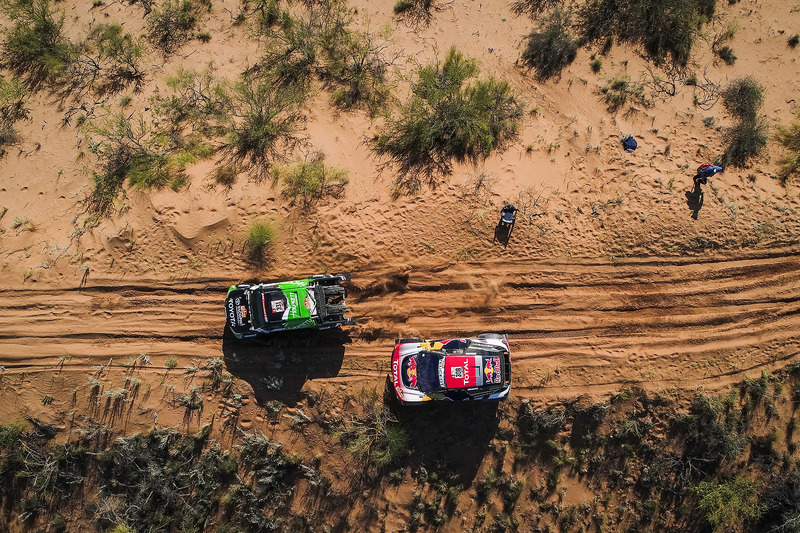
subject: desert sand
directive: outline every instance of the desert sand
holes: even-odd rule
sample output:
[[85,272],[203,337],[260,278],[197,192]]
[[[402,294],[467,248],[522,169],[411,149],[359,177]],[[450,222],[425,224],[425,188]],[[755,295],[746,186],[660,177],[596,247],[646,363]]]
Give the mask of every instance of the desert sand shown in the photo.
[[[615,44],[595,74],[589,65],[596,46],[584,46],[560,77],[541,82],[517,62],[533,20],[513,12],[507,2],[472,0],[436,3],[430,25],[411,24],[393,13],[392,4],[356,1],[358,26],[376,30],[387,27],[385,56],[395,58],[388,73],[398,100],[405,99],[415,66],[441,58],[452,45],[479,62],[481,73],[507,80],[527,107],[520,134],[510,146],[477,165],[461,164],[415,194],[392,197],[391,184],[397,170],[370,151],[368,140],[384,123],[360,111],[338,111],[320,82],[304,109],[303,143],[289,159],[322,149],[327,163],[348,170],[349,181],[341,198],[326,198],[310,206],[292,205],[274,183],[253,181],[244,171],[229,189],[209,178],[216,157],[187,167],[190,183],[179,190],[126,190],[112,214],[87,227],[86,198],[96,160],[84,150],[94,139],[65,117],[78,106],[103,106],[91,98],[75,101],[42,90],[28,95],[29,119],[18,124],[22,140],[0,160],[0,228],[0,423],[29,417],[58,426],[60,442],[95,416],[120,435],[170,426],[188,434],[213,421],[215,438],[233,444],[235,428],[286,437],[286,446],[300,454],[326,453],[314,436],[292,432],[286,419],[273,420],[264,406],[278,399],[291,413],[323,394],[340,413],[364,386],[383,390],[395,337],[442,338],[496,331],[509,334],[514,382],[509,404],[547,405],[579,397],[599,401],[632,384],[680,400],[698,391],[721,392],[742,379],[781,369],[800,356],[800,221],[797,183],[776,179],[782,150],[773,140],[749,168],[729,168],[712,178],[696,220],[685,198],[696,167],[724,152],[722,129],[733,121],[720,102],[702,109],[692,101],[698,89],[678,83],[675,96],[655,95],[652,75],[665,76],[632,45]],[[800,29],[800,11],[789,2],[723,2],[692,53],[691,66],[698,76],[722,85],[749,74],[765,86],[763,116],[771,127],[790,124],[798,109],[800,50],[787,47],[787,37]],[[228,285],[245,280],[280,280],[341,271],[353,274],[348,305],[359,324],[331,337],[293,338],[241,346],[224,336],[223,302]],[[151,50],[145,56],[146,83],[140,93],[131,92],[126,112],[146,113],[150,96],[179,68],[199,68],[211,62],[220,76],[236,76],[261,53],[244,26],[230,24],[239,1],[222,0],[201,20],[210,42],[191,41],[166,58]],[[119,21],[131,33],[143,32],[142,7],[117,1],[93,9],[90,3],[62,1],[67,33],[79,38],[94,21]],[[209,358],[221,358],[244,402],[233,410],[217,392],[206,392],[202,413],[188,417],[174,398],[189,391]],[[612,114],[598,90],[618,73],[644,82],[653,106],[628,105]],[[279,228],[265,265],[250,264],[242,245],[249,220],[266,216]],[[137,391],[124,411],[98,411],[92,380],[105,392],[128,386],[135,376]],[[492,242],[494,226],[504,201],[522,209],[508,247]],[[709,49],[712,38],[735,20],[740,28],[730,43],[739,59],[728,66]],[[632,133],[640,146],[626,154],[619,140]],[[388,523],[399,528],[405,511],[390,511]],[[398,503],[411,496],[401,489],[387,498]],[[34,224],[12,228],[14,218]],[[444,530],[460,531],[456,519]]]

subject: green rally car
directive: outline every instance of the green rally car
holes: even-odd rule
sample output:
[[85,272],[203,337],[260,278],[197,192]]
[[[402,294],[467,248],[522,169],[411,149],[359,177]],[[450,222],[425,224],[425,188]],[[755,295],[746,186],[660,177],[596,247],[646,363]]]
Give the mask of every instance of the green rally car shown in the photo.
[[304,329],[324,329],[355,324],[355,319],[345,317],[346,307],[346,285],[350,280],[349,274],[337,274],[335,275],[318,275],[300,280],[274,283],[246,284],[234,285],[229,288],[225,304],[228,325],[235,336],[240,339],[280,331]]

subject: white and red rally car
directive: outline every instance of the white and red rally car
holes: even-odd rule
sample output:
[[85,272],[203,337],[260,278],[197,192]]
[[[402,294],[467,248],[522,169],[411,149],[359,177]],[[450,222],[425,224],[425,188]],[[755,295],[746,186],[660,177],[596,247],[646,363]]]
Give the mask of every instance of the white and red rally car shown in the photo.
[[497,401],[505,399],[510,394],[511,376],[508,340],[506,334],[486,333],[470,338],[429,341],[421,339],[397,339],[392,357],[392,377],[395,394],[402,404],[415,404],[432,400],[463,401]]

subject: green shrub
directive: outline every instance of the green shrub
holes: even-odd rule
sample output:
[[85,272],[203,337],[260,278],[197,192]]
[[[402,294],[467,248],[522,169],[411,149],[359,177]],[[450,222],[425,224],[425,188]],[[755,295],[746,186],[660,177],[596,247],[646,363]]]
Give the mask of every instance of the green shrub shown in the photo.
[[428,24],[431,19],[431,8],[433,5],[433,0],[398,0],[395,4],[393,9],[395,14],[402,15],[409,21],[416,24]]
[[408,431],[388,409],[383,405],[379,396],[374,388],[364,388],[361,393],[359,400],[362,410],[361,414],[348,418],[341,429],[340,434],[343,443],[354,455],[365,460],[365,466],[373,466],[383,470],[396,464],[404,457],[410,453],[410,439]]
[[753,77],[748,76],[742,78],[734,79],[722,92],[723,104],[727,111],[740,120],[754,120],[763,103],[764,97],[764,89]]
[[393,10],[395,14],[400,14],[410,9],[415,5],[409,0],[399,0],[394,6]]
[[245,76],[235,85],[232,103],[232,119],[228,125],[228,139],[224,149],[227,153],[228,162],[240,165],[252,172],[256,179],[263,179],[269,175],[271,163],[284,159],[286,153],[298,143],[297,133],[303,118],[299,108],[306,96],[301,90],[291,87],[277,86],[265,80]]
[[733,65],[737,58],[733,51],[731,47],[726,45],[722,47],[717,51],[717,55],[728,65]]
[[214,180],[217,184],[229,189],[234,185],[238,176],[239,169],[236,165],[230,164],[221,164],[216,166],[212,174]]
[[166,55],[172,53],[189,39],[198,19],[199,13],[198,6],[191,0],[166,0],[151,11],[146,20],[148,38],[152,44]]
[[19,442],[25,432],[26,428],[24,424],[20,422],[12,422],[5,425],[0,425],[0,449],[5,448],[11,448],[19,446]]
[[764,101],[763,87],[753,78],[748,76],[734,80],[722,91],[723,104],[728,111],[737,119],[737,123],[725,131],[725,141],[727,146],[723,156],[723,164],[741,167],[746,166],[750,160],[760,154],[767,142],[767,124],[757,116]]
[[598,58],[596,58],[591,61],[590,66],[593,73],[599,73],[602,68],[602,60]]
[[545,80],[560,74],[562,70],[574,60],[577,54],[578,44],[571,34],[570,25],[570,12],[560,9],[555,9],[549,16],[540,23],[539,27],[527,36],[527,43],[521,57],[522,61],[530,68],[535,68],[538,79]]
[[268,79],[273,83],[288,88],[297,88],[308,89],[317,65],[317,58],[321,29],[319,24],[320,20],[315,18],[306,20],[296,19],[284,27],[280,38],[271,40],[268,45],[264,56],[259,63],[258,68],[262,76]]
[[325,46],[326,64],[330,77],[341,86],[332,93],[334,105],[346,109],[364,106],[373,117],[382,112],[391,92],[386,77],[388,63],[381,55],[384,45],[379,42],[376,34],[348,31],[343,34],[343,38],[338,39],[335,46]]
[[180,137],[187,127],[205,137],[210,138],[223,134],[225,130],[222,124],[227,119],[227,112],[230,108],[230,98],[226,85],[215,76],[213,66],[209,64],[201,71],[179,68],[176,73],[167,77],[165,82],[172,94],[164,95],[157,91],[151,99],[153,113],[161,128],[167,131],[168,136]]
[[632,82],[628,76],[624,75],[619,75],[608,81],[605,87],[601,88],[600,91],[604,96],[609,111],[615,112],[625,105],[630,100],[646,107],[650,107],[651,103],[647,98],[644,91],[644,86],[640,83]]
[[4,66],[26,81],[34,89],[43,83],[57,83],[77,56],[77,48],[63,35],[64,13],[58,14],[50,8],[50,0],[0,0],[0,9],[11,22],[11,26],[5,30],[6,38],[2,54]]
[[165,362],[165,367],[168,369],[172,369],[176,368],[178,362],[176,357],[174,356],[168,356]]
[[689,414],[678,417],[675,421],[676,427],[685,434],[684,455],[698,472],[713,471],[723,462],[732,460],[740,456],[745,448],[745,441],[734,427],[730,427],[722,417],[724,406],[720,398],[698,394],[693,401]]
[[20,136],[15,127],[16,122],[20,120],[28,117],[29,110],[24,106],[27,91],[24,85],[16,79],[7,80],[0,76],[0,156],[5,155],[5,148],[21,141]]
[[757,157],[766,146],[768,138],[767,131],[768,129],[766,123],[759,119],[741,121],[726,130],[724,136],[727,146],[723,156],[723,161],[724,165],[731,165],[739,168],[746,167],[752,158]]
[[136,93],[141,90],[145,75],[140,66],[144,48],[141,43],[128,33],[124,33],[121,25],[117,24],[100,24],[93,27],[88,38],[99,54],[99,61],[102,65],[103,82],[99,89],[100,93],[120,91],[130,85]]
[[244,242],[245,247],[251,260],[257,263],[263,261],[265,253],[274,242],[276,233],[273,225],[270,221],[255,219],[250,224],[248,228],[248,232]]
[[273,179],[280,182],[283,186],[282,194],[293,200],[300,199],[304,205],[308,205],[326,196],[339,196],[348,182],[346,170],[324,165],[325,153],[317,152],[310,155],[308,159],[291,167],[285,168],[276,167],[273,171]]
[[692,490],[699,497],[698,508],[702,513],[707,522],[716,530],[737,528],[743,521],[759,519],[765,507],[759,502],[759,486],[745,477],[738,476],[732,480],[723,483],[709,482],[701,482]]
[[800,171],[800,113],[795,120],[787,129],[779,125],[776,137],[778,141],[789,153],[781,158],[781,176],[784,183],[792,176],[796,174]]
[[579,10],[578,25],[586,41],[599,41],[614,35],[623,41],[643,45],[648,55],[657,62],[662,62],[668,58],[677,65],[684,66],[688,63],[696,35],[703,24],[710,20],[714,13],[716,0],[634,0],[623,2],[615,0],[590,0]]
[[131,185],[139,189],[170,187],[177,190],[186,183],[185,166],[212,155],[214,151],[211,147],[196,140],[188,142],[182,138],[167,136],[154,125],[146,123],[142,117],[132,120],[121,112],[83,126],[95,137],[96,143],[92,145],[92,152],[98,156],[101,171],[93,173],[93,189],[88,200],[90,209],[99,214],[106,215],[112,211],[113,203],[121,191],[126,180]]
[[400,175],[395,182],[396,190],[412,190],[419,186],[419,175],[426,177],[431,185],[435,185],[434,172],[450,174],[453,160],[474,162],[489,156],[494,151],[500,149],[517,136],[524,108],[507,83],[493,78],[474,80],[479,71],[476,60],[466,58],[453,47],[447,54],[445,61],[419,68],[412,96],[401,108],[398,117],[389,119],[384,127],[372,140],[372,148],[377,153],[388,157],[400,167]]
[[513,12],[519,15],[525,14],[532,18],[533,18],[539,15],[544,11],[558,7],[560,3],[558,0],[515,0],[511,5]]

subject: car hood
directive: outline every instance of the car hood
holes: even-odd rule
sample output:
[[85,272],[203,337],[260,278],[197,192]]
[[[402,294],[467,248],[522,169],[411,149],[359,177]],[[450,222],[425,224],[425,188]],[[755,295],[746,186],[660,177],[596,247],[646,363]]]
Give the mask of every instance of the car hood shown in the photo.
[[248,305],[244,289],[231,288],[228,293],[226,298],[225,305],[227,320],[230,327],[235,333],[244,333],[250,329],[251,319]]

